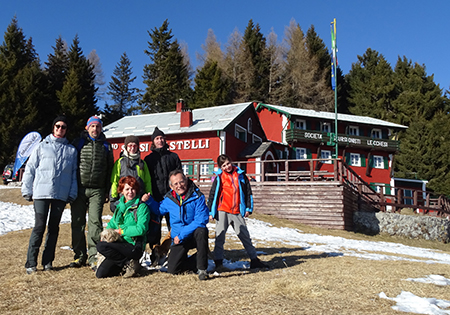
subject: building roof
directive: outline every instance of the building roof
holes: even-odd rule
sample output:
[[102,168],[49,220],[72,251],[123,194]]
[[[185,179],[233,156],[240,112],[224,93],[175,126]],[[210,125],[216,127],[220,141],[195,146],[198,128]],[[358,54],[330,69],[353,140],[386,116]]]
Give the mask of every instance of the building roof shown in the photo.
[[[335,121],[335,112],[328,112],[312,110],[288,107],[284,106],[276,105],[270,105],[259,103],[257,110],[261,106],[285,114],[289,118],[292,116],[299,116],[322,119],[330,120]],[[338,114],[338,121],[342,121],[354,123],[367,124],[381,126],[398,129],[406,129],[409,127],[402,125],[393,123],[371,117],[343,114]]]
[[272,142],[257,142],[249,145],[242,151],[240,152],[239,157],[240,158],[250,158],[259,157],[263,155],[269,148],[272,144]]
[[128,135],[145,136],[152,134],[156,126],[167,135],[174,134],[198,132],[211,131],[219,131],[223,130],[243,113],[249,106],[253,106],[251,102],[243,103],[196,109],[192,110],[193,118],[193,124],[189,127],[180,128],[180,113],[176,111],[160,113],[129,116],[124,117],[104,127],[104,132],[107,138],[122,138]]

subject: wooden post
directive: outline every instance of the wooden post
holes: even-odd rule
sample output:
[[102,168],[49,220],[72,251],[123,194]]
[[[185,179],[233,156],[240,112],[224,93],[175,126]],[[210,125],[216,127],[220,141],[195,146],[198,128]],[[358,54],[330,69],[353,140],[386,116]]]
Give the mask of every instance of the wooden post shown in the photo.
[[262,162],[261,177],[261,182],[264,182],[265,180],[265,165],[266,161],[260,161]]
[[314,179],[314,160],[311,160],[310,163],[310,181],[313,181]]
[[285,181],[288,182],[289,180],[289,163],[287,158],[285,161]]
[[413,203],[416,207],[418,204],[418,194],[417,190],[414,190],[413,193]]
[[334,181],[337,181],[338,179],[338,161],[336,158],[334,161]]
[[381,208],[380,210],[384,212],[386,211],[386,207],[384,203],[385,203],[385,197],[383,191],[383,187],[379,187],[381,188],[380,195],[380,200],[382,204],[381,203]]

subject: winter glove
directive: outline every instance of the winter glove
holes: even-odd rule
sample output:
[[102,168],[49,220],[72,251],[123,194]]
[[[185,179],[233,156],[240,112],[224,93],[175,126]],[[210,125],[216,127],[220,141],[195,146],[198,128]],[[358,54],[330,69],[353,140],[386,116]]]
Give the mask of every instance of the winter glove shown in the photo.
[[24,199],[30,202],[33,200],[31,195],[24,195],[24,197],[23,195]]

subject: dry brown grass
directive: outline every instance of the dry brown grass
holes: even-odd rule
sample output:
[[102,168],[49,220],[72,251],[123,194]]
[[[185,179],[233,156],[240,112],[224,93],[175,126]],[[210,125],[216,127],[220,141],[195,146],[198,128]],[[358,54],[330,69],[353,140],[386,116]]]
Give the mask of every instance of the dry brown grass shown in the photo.
[[[271,270],[258,272],[232,271],[202,282],[193,274],[174,276],[160,272],[150,272],[143,277],[126,279],[119,277],[107,279],[96,279],[90,268],[72,269],[67,267],[72,258],[72,252],[60,248],[70,245],[70,224],[62,224],[54,263],[55,271],[47,272],[39,271],[34,275],[26,275],[24,267],[28,242],[31,230],[13,232],[0,236],[0,256],[2,260],[0,275],[0,313],[7,314],[229,314],[382,314],[396,314],[391,308],[393,302],[377,297],[381,291],[392,297],[408,290],[417,296],[449,299],[450,288],[407,281],[402,279],[423,277],[432,274],[438,274],[450,278],[450,265],[408,262],[363,260],[353,257],[329,257],[325,254],[308,252],[296,247],[273,244],[266,248],[256,248],[268,254],[259,257],[273,266]],[[371,237],[343,231],[332,231],[307,227],[271,217],[254,215],[255,217],[268,221],[277,226],[294,227],[306,232],[360,239],[388,241],[386,236]],[[226,240],[226,258],[248,260],[240,243]],[[425,241],[394,239],[408,245],[449,250],[448,245]],[[20,199],[12,197],[19,189],[0,190],[0,200],[21,203]]]

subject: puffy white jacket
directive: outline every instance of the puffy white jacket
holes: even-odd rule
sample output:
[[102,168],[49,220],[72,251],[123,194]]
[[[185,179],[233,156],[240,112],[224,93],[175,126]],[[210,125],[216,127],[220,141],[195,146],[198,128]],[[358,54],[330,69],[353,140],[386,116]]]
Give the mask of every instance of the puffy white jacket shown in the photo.
[[77,150],[70,144],[66,138],[57,138],[50,134],[41,142],[37,148],[31,155],[27,163],[22,181],[22,196],[31,196],[35,199],[56,199],[68,202],[74,200],[77,196],[78,185],[77,184]]

